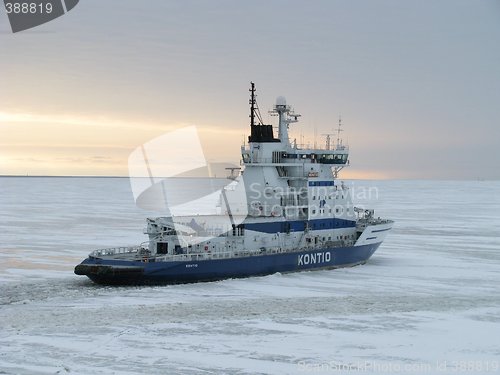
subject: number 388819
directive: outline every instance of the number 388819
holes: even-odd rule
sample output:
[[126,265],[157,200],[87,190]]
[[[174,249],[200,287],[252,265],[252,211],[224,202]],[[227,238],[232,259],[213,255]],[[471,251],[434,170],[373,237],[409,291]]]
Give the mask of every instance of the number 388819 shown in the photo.
[[45,3],[36,3],[34,2],[30,3],[26,2],[20,3],[5,3],[6,10],[8,14],[39,14],[45,13],[50,14],[53,9],[51,2]]

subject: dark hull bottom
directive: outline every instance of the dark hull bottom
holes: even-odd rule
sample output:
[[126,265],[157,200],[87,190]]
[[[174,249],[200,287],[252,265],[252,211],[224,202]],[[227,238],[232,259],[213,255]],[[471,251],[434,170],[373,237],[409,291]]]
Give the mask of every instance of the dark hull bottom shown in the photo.
[[110,260],[88,258],[75,268],[75,274],[85,275],[98,284],[117,285],[166,284],[185,283],[220,280],[230,278],[239,278],[268,275],[278,272],[283,273],[311,270],[328,269],[353,266],[365,263],[377,249],[380,243],[363,246],[332,248],[291,253],[285,253],[238,258],[209,260],[162,262],[145,262]]

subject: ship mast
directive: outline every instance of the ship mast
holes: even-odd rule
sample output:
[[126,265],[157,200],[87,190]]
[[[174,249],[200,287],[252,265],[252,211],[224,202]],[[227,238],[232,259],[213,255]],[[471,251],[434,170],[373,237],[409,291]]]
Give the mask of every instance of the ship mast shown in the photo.
[[286,104],[286,97],[280,96],[276,99],[276,103],[273,109],[268,113],[272,116],[278,116],[278,121],[279,125],[278,130],[278,137],[282,144],[289,147],[290,143],[288,133],[289,124],[292,123],[298,122],[298,118],[302,115],[294,113],[290,106]]
[[331,149],[332,139],[331,141],[331,136],[335,134],[332,133],[324,133],[326,134],[321,134],[326,137],[326,141],[325,148],[326,150],[330,150]]
[[255,124],[255,106],[256,102],[255,97],[255,86],[254,82],[251,82],[251,87],[249,91],[251,92],[251,98],[249,102],[250,106],[250,110],[251,126],[253,127]]
[[345,130],[341,129],[342,125],[342,120],[340,115],[339,118],[339,119],[337,131],[337,143],[336,148],[339,149],[343,149],[342,140],[340,136],[340,133]]

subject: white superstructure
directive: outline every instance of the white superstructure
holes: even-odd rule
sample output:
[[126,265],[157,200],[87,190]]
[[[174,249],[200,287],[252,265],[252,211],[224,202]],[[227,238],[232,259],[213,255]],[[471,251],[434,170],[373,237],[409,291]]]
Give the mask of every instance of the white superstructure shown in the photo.
[[[299,115],[294,113],[284,97],[278,97],[271,114],[278,116],[278,137],[274,138],[273,125],[257,124],[255,117],[260,118],[255,101],[255,89],[252,82],[251,95],[251,133],[246,144],[241,147],[241,161],[242,171],[235,181],[222,191],[220,198],[221,215],[204,216],[176,217],[175,221],[167,217],[149,218],[146,232],[150,237],[148,252],[151,256],[179,259],[192,256],[206,258],[223,256],[229,257],[268,252],[291,252],[312,249],[357,246],[381,242],[392,225],[392,221],[373,218],[373,212],[354,209],[349,189],[344,183],[337,180],[338,173],[349,164],[349,149],[337,137],[337,145],[331,145],[329,134],[324,148],[304,148],[289,140],[288,129],[290,124],[298,121]],[[243,190],[247,200],[240,199]],[[240,213],[245,213],[244,217],[239,217]]]

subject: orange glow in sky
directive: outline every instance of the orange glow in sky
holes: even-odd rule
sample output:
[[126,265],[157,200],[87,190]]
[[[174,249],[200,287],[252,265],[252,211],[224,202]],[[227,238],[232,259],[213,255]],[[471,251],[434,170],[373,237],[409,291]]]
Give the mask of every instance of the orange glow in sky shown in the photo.
[[[179,127],[196,125],[207,161],[239,164],[240,145],[248,135],[248,89],[250,81],[256,82],[257,100],[264,122],[276,125],[276,119],[267,115],[277,97],[283,95],[301,117],[299,123],[290,125],[291,140],[304,138],[312,144],[325,145],[322,134],[335,132],[340,114],[345,125],[343,136],[350,146],[350,167],[342,171],[341,177],[370,178],[500,179],[500,145],[500,68],[498,6],[496,2],[443,1],[429,7],[418,2],[370,2],[298,1],[284,8],[282,2],[228,1],[222,7],[215,2],[155,2],[153,10],[133,1],[107,2],[92,0],[81,3],[66,16],[25,32],[13,34],[7,22],[0,23],[0,175],[127,175],[127,156],[139,145]],[[278,14],[285,23],[275,22]]]

